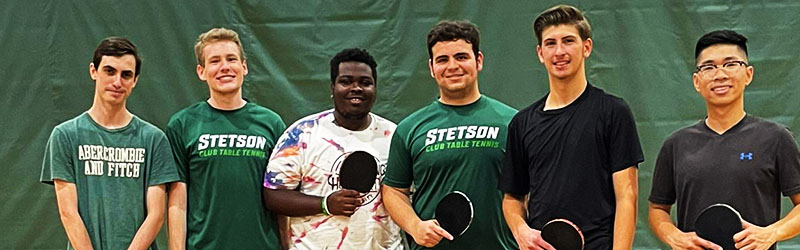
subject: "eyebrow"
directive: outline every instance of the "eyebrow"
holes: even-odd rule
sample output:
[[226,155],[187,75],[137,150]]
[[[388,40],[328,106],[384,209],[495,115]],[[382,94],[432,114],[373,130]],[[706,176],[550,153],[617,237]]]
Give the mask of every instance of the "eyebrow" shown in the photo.
[[[735,60],[739,60],[744,61],[744,60],[734,56],[728,56],[723,59],[723,62],[733,61]],[[700,65],[713,64],[714,62],[714,60],[709,59],[700,63]]]

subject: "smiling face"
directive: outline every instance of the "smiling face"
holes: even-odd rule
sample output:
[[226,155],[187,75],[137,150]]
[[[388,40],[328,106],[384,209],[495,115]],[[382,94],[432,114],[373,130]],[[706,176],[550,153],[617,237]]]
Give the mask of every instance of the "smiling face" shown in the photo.
[[95,98],[105,103],[115,105],[124,104],[126,100],[130,95],[138,80],[138,78],[135,74],[136,61],[133,55],[127,54],[119,57],[111,56],[102,56],[99,65],[90,64],[90,76],[96,83],[95,94]]
[[363,119],[369,114],[375,100],[376,86],[370,66],[361,62],[349,61],[339,63],[339,73],[331,87],[333,98],[335,111],[346,119]]
[[745,52],[735,45],[729,44],[717,44],[705,48],[697,57],[697,66],[715,64],[718,68],[705,73],[694,73],[692,77],[694,88],[705,100],[708,106],[727,106],[732,104],[743,103],[743,97],[745,88],[749,85],[753,78],[754,70],[752,66],[745,66],[732,70],[724,70],[721,65],[727,62],[738,61],[747,62]]
[[240,50],[237,44],[231,41],[225,40],[221,40],[209,44],[202,48],[202,53],[204,60],[204,65],[198,65],[196,70],[199,78],[207,83],[212,94],[216,94],[225,95],[240,92],[244,77],[248,72],[246,61],[243,60],[240,54]]
[[539,60],[545,67],[550,77],[561,80],[571,78],[579,74],[585,74],[584,63],[586,58],[590,56],[592,49],[592,39],[588,38],[582,41],[577,28],[573,25],[564,25],[551,26],[544,29],[542,33],[542,44],[537,46],[537,52]]
[[479,52],[475,55],[471,44],[462,39],[452,41],[441,41],[432,46],[432,58],[429,63],[430,74],[436,81],[442,96],[453,94],[461,96],[466,92],[477,90],[477,86],[478,72],[482,71],[483,54]]

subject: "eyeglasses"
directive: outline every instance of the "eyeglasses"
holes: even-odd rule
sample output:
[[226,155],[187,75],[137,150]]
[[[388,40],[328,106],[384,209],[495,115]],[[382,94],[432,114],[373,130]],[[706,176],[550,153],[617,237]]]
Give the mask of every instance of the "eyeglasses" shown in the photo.
[[717,69],[721,68],[727,73],[732,73],[737,71],[750,65],[743,61],[728,61],[719,66],[715,64],[704,64],[696,67],[695,73],[697,73],[705,77],[710,76]]

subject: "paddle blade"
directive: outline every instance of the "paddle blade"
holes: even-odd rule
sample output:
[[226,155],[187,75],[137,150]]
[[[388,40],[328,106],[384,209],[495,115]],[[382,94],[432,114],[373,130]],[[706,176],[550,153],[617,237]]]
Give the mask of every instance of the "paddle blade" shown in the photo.
[[355,151],[346,156],[339,171],[339,180],[342,188],[355,190],[361,193],[368,193],[374,185],[378,174],[377,163],[374,157],[369,153],[362,151]]
[[584,239],[582,233],[579,228],[570,221],[565,219],[554,219],[545,224],[541,231],[541,237],[550,244],[557,250],[582,250],[584,246]]
[[459,191],[455,191],[448,194],[440,200],[436,208],[434,216],[443,229],[455,237],[461,235],[466,232],[472,222],[473,214],[473,209],[472,204],[468,197],[463,193]]
[[733,235],[743,230],[740,213],[727,204],[715,204],[708,207],[701,212],[696,219],[695,224],[695,230],[698,236],[702,238],[710,241],[720,246],[724,249],[735,249],[735,243],[733,239]]

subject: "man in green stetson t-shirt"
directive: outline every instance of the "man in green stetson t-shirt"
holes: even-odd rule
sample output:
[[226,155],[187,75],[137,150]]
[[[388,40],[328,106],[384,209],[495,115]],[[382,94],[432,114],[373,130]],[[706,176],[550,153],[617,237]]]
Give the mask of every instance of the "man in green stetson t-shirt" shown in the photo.
[[242,83],[248,70],[241,42],[236,32],[225,28],[214,28],[200,35],[195,46],[198,77],[208,85],[210,96],[208,100],[194,104],[173,115],[168,125],[167,134],[173,150],[182,181],[170,186],[169,211],[169,236],[173,239],[187,239],[183,242],[171,241],[171,249],[281,249],[275,215],[266,210],[261,201],[263,177],[269,155],[279,136],[286,127],[282,119],[274,112],[242,98]]
[[[517,110],[479,93],[477,73],[483,69],[483,55],[479,49],[479,32],[474,24],[464,21],[442,21],[432,28],[428,35],[428,46],[430,75],[437,81],[440,98],[429,105],[415,112],[400,122],[392,138],[382,194],[386,208],[392,219],[414,239],[410,243],[411,249],[517,249],[515,241],[504,221],[501,208],[502,194],[496,187],[506,144],[507,125]],[[459,191],[467,195],[472,202],[474,214],[471,225],[463,235],[458,236],[456,232],[448,232],[440,227],[434,217],[435,206],[445,195],[454,191]],[[410,189],[414,187],[413,202],[409,201]]]
[[88,111],[55,127],[47,143],[40,181],[54,185],[60,217],[69,241],[68,249],[157,249],[155,238],[163,223],[166,200],[166,183],[173,182],[179,179],[166,136],[161,130],[130,113],[126,107],[126,101],[137,83],[141,65],[137,49],[127,38],[110,37],[101,41],[94,53],[93,60],[89,65],[89,73],[95,84],[93,103]]

